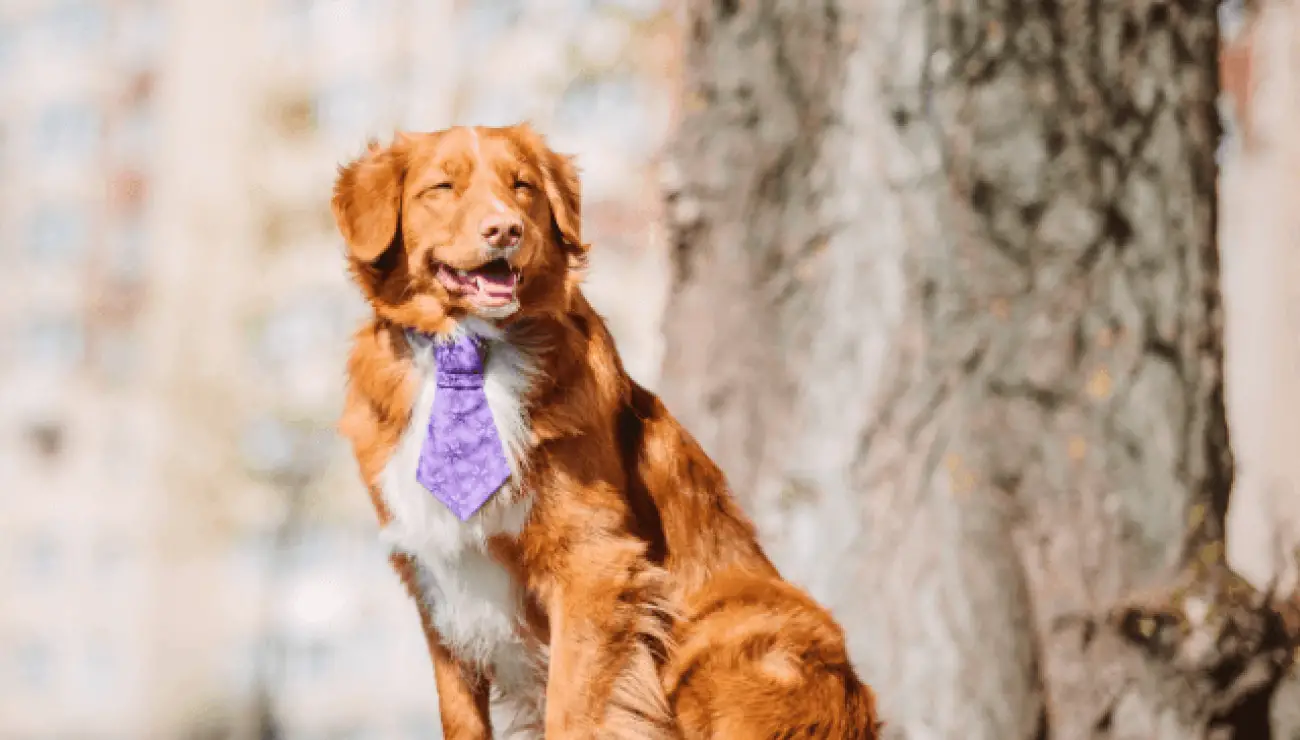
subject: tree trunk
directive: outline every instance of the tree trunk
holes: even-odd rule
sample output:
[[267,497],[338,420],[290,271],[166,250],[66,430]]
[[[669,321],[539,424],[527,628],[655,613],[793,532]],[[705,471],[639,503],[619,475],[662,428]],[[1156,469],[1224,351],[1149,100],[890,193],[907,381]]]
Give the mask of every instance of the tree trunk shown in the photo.
[[855,660],[878,692],[893,736],[912,738],[1112,738],[1267,737],[1268,700],[1290,653],[1278,613],[1223,565],[1223,523],[1232,476],[1222,397],[1221,316],[1216,245],[1217,27],[1214,4],[1167,0],[819,0],[704,0],[687,3],[685,114],[665,182],[673,237],[674,286],[664,323],[667,341],[661,386],[668,403],[723,466],[785,574],[832,607],[850,634]]

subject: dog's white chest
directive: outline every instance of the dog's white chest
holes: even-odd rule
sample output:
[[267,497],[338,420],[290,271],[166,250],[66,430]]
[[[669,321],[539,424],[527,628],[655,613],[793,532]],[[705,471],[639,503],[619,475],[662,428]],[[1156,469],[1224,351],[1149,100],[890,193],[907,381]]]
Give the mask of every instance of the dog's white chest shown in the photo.
[[421,596],[446,647],[461,660],[492,673],[496,687],[504,694],[525,693],[537,696],[536,684],[544,679],[545,668],[538,647],[526,645],[522,635],[523,601],[520,586],[487,552],[488,540],[497,535],[518,535],[528,518],[531,499],[516,494],[514,487],[528,432],[526,412],[522,402],[531,370],[527,357],[506,343],[492,342],[489,351],[484,386],[493,417],[515,476],[465,523],[417,481],[416,471],[436,392],[435,366],[429,341],[417,337],[411,340],[421,384],[409,424],[382,475],[381,490],[392,519],[381,534],[393,548],[415,556]]

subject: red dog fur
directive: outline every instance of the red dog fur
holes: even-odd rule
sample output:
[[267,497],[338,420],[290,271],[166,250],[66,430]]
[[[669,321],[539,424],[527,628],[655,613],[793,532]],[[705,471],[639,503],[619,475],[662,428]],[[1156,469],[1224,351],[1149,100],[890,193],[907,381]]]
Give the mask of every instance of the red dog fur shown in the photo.
[[[879,736],[873,695],[850,668],[841,629],[820,606],[780,577],[757,543],[754,528],[735,503],[720,470],[654,396],[626,376],[610,334],[578,288],[588,246],[581,242],[579,182],[570,160],[553,152],[527,125],[507,128],[457,128],[431,134],[399,135],[391,147],[376,147],[340,170],[331,207],[348,246],[350,270],[375,313],[355,337],[342,430],[350,440],[385,532],[394,544],[393,564],[419,606],[435,669],[445,736],[451,740],[490,738],[489,689],[517,712],[524,733],[556,740],[599,737],[758,740],[799,737],[868,739]],[[509,437],[516,411],[520,429],[512,460],[513,478],[467,523],[454,519],[426,492],[416,489],[411,439],[418,439],[430,373],[427,336],[468,331],[489,338],[487,380],[497,426]],[[504,256],[517,279],[511,303],[471,280]],[[498,239],[504,228],[518,239]]]

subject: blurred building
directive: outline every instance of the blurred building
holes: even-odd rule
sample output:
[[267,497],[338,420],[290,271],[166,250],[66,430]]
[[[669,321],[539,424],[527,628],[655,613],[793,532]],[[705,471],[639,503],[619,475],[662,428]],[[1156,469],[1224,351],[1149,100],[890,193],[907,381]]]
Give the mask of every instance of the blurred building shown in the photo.
[[366,136],[464,123],[497,124],[530,117],[562,151],[577,153],[586,179],[586,237],[595,244],[589,292],[614,329],[633,375],[654,383],[664,272],[652,165],[671,118],[673,22],[657,0],[220,0],[6,0],[0,11],[0,448],[0,738],[149,738],[253,736],[272,723],[288,738],[437,736],[435,691],[415,613],[388,570],[348,452],[334,434],[348,334],[364,311],[346,281],[327,201],[336,165],[361,151]]
[[1221,54],[1222,78],[1232,124],[1221,161],[1220,190],[1221,206],[1220,237],[1226,317],[1226,393],[1237,478],[1229,514],[1228,557],[1233,566],[1262,589],[1273,582],[1284,594],[1300,586],[1300,459],[1295,452],[1300,443],[1300,271],[1300,140],[1296,133],[1300,121],[1300,5],[1286,0],[1261,0],[1248,13],[1241,2],[1224,3],[1222,17],[1227,38]]
[[157,10],[146,4],[41,3],[16,1],[0,5],[0,315],[0,613],[0,735],[8,737],[90,736],[110,726],[127,736],[146,726],[147,667],[158,565],[152,554],[159,483],[156,470],[159,411],[143,374],[151,359],[141,351],[149,318],[147,250],[155,84],[161,37]]

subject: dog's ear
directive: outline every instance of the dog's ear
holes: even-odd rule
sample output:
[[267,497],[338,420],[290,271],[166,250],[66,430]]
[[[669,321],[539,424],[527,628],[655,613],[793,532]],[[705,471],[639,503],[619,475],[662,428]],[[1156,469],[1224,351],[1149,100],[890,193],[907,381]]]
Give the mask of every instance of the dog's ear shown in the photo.
[[584,257],[589,247],[581,241],[581,185],[572,157],[556,153],[547,148],[543,148],[541,157],[545,193],[547,197],[555,230],[565,251],[575,256]]
[[589,247],[581,240],[581,190],[579,176],[572,157],[557,153],[550,149],[543,137],[527,123],[519,123],[514,128],[516,133],[535,157],[543,178],[542,189],[547,199],[552,221],[552,227],[564,251],[579,262],[585,259]]
[[353,258],[367,264],[375,262],[399,240],[401,193],[404,176],[404,159],[397,147],[381,147],[372,140],[365,155],[340,168],[334,187],[331,207],[335,220]]

